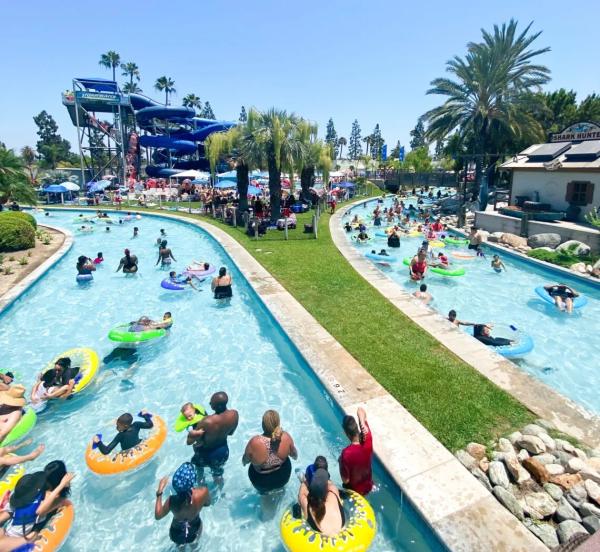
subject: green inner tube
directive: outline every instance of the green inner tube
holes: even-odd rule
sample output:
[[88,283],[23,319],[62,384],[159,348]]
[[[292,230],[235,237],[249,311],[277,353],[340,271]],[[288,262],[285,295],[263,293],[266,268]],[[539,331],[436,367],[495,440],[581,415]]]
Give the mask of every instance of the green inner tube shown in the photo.
[[462,238],[453,238],[447,237],[442,240],[447,244],[452,245],[467,245],[470,243],[468,239]]
[[146,342],[165,336],[166,330],[162,328],[145,330],[146,331],[136,332],[129,331],[130,324],[120,324],[109,331],[108,338],[112,341],[124,343],[137,343]]
[[19,440],[26,436],[31,431],[35,425],[37,420],[37,416],[34,410],[28,407],[25,412],[15,427],[14,427],[0,444],[0,446],[6,446]]
[[445,276],[451,276],[455,277],[457,276],[461,276],[465,274],[465,269],[461,267],[454,269],[445,269],[438,267],[432,267],[428,269],[433,273]]

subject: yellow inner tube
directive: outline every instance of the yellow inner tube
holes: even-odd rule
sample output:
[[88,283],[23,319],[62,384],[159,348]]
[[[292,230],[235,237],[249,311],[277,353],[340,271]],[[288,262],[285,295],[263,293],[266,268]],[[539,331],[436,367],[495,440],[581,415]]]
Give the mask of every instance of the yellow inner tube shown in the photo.
[[287,550],[291,552],[318,552],[326,551],[345,552],[362,552],[368,550],[376,534],[377,526],[374,512],[367,500],[359,494],[353,491],[340,491],[346,513],[346,523],[341,531],[334,536],[326,536],[312,529],[305,520],[294,518],[290,509],[286,510],[279,525],[283,542]]
[[151,418],[155,426],[148,430],[149,434],[147,438],[143,440],[136,446],[126,451],[104,455],[97,449],[93,449],[91,444],[88,445],[85,455],[86,463],[90,470],[100,475],[110,475],[125,472],[139,467],[146,463],[156,454],[163,444],[167,435],[167,427],[163,419],[159,415],[155,415]]
[[[16,464],[18,465],[9,466],[5,473],[0,480],[0,502],[4,498],[7,492],[12,492],[20,478],[25,474],[25,467],[21,464]],[[12,452],[9,456],[16,456]]]
[[81,377],[75,385],[73,389],[73,394],[81,392],[84,388],[88,386],[97,373],[99,365],[99,358],[97,354],[94,350],[87,348],[73,348],[58,355],[45,367],[44,372],[53,368],[57,360],[63,357],[67,357],[71,359],[71,366],[76,367],[80,367],[80,371]]

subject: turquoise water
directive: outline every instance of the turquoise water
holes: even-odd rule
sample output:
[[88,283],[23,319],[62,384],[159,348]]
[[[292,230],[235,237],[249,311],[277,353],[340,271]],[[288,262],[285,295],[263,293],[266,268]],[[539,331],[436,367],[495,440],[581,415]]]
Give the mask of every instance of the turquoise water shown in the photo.
[[[598,370],[598,351],[600,344],[600,287],[592,285],[501,252],[499,254],[508,271],[498,274],[490,268],[491,256],[498,251],[484,246],[485,259],[466,260],[452,259],[452,252],[467,253],[466,247],[448,246],[440,250],[449,254],[452,265],[465,267],[466,273],[464,277],[443,277],[428,272],[425,282],[434,300],[430,305],[444,315],[454,308],[460,320],[496,324],[496,333],[507,335],[506,327],[511,324],[532,337],[535,343],[534,350],[522,359],[514,360],[521,368],[594,413],[600,413],[600,374]],[[534,291],[535,287],[553,282],[565,282],[589,298],[587,306],[571,315],[559,312],[555,307],[542,301]],[[391,255],[398,258],[398,262],[382,270],[411,293],[419,286],[408,278],[408,268],[402,264],[402,259],[415,254],[423,238],[403,238],[399,249],[387,248],[386,238],[376,238],[370,245],[358,246],[366,253],[374,249],[386,248]],[[357,214],[364,219],[376,206],[372,201],[367,207],[360,206],[352,209],[351,216]],[[386,200],[385,206],[391,205],[391,200]],[[351,217],[346,216],[344,222]]]
[[[240,410],[240,426],[230,441],[230,458],[226,467],[224,489],[215,495],[215,504],[203,510],[202,550],[282,550],[278,531],[279,513],[272,522],[259,522],[259,498],[249,482],[240,460],[247,440],[259,431],[262,414],[268,407],[280,411],[283,426],[295,439],[300,456],[294,467],[305,467],[318,453],[328,457],[332,474],[339,483],[337,458],[346,441],[340,429],[341,413],[219,245],[202,230],[184,223],[146,216],[139,221],[112,227],[108,234],[99,225],[93,234],[76,234],[73,249],[44,277],[0,317],[3,329],[0,338],[4,366],[19,371],[30,388],[38,371],[55,355],[74,346],[93,347],[105,361],[98,378],[80,397],[44,411],[33,434],[34,442],[48,446],[42,458],[27,466],[29,470],[40,468],[51,459],[62,458],[77,475],[72,488],[77,519],[64,550],[173,550],[168,537],[169,520],[154,521],[154,494],[159,477],[173,472],[180,463],[191,458],[191,447],[185,446],[185,436],[171,431],[158,457],[139,473],[106,480],[89,472],[84,461],[85,446],[96,432],[113,435],[112,421],[125,410],[136,414],[142,407],[161,415],[171,427],[180,405],[189,400],[208,406],[210,394],[221,389],[229,394],[231,407]],[[378,464],[375,470],[380,490],[370,497],[381,527],[372,550],[443,550],[428,528]],[[228,266],[233,275],[235,296],[229,306],[218,306],[210,294],[208,282],[202,284],[203,291],[180,294],[164,291],[159,284],[166,274],[154,266],[157,255],[155,241],[162,227],[178,261],[173,268],[181,269],[194,258]],[[176,320],[169,337],[131,358],[115,356],[106,335],[110,327],[145,314],[157,319],[169,309]],[[75,284],[75,259],[82,254],[93,257],[101,250],[106,260],[88,287]],[[134,278],[114,272],[125,246],[140,258],[140,274]],[[53,211],[51,217],[37,216],[50,224],[73,229],[73,214]],[[299,484],[293,476],[286,489],[285,506],[295,498]],[[140,236],[132,239],[133,226],[139,226]]]

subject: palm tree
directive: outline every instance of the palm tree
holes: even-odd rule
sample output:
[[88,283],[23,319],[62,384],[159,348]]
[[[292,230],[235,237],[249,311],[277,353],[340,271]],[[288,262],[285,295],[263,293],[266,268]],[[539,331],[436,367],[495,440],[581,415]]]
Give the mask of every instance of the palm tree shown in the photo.
[[132,85],[135,78],[138,83],[140,80],[140,73],[139,68],[136,63],[133,62],[121,63],[122,75],[129,78],[129,84]]
[[327,185],[329,178],[329,173],[332,164],[331,153],[331,146],[323,141],[316,139],[317,135],[317,125],[304,120],[299,123],[297,131],[299,138],[303,145],[303,154],[299,156],[296,162],[296,170],[300,174],[301,190],[301,197],[304,202],[310,200],[310,188],[314,185],[315,173],[317,169],[321,171],[324,185]]
[[342,159],[343,157],[342,153],[343,151],[343,147],[347,145],[347,140],[345,137],[341,137],[338,139],[339,151],[339,158]]
[[169,77],[164,76],[157,78],[154,88],[158,91],[165,91],[165,105],[168,105],[169,94],[177,93],[175,87],[174,89],[175,81]]
[[33,188],[28,181],[28,177],[25,173],[22,161],[13,151],[0,146],[0,203],[4,203],[11,200],[27,202],[33,204],[37,203],[37,196]]
[[271,221],[275,222],[280,216],[281,186],[281,175],[282,169],[292,175],[300,157],[304,154],[304,148],[299,129],[302,119],[294,114],[289,114],[285,111],[272,108],[265,112],[260,112],[254,109],[250,110],[246,127],[246,131],[242,148],[245,156],[253,166],[266,167],[269,173],[269,182],[271,213]]
[[102,55],[98,64],[108,69],[112,69],[112,80],[116,82],[116,69],[120,64],[120,55],[116,52],[111,50]]
[[372,139],[371,135],[367,135],[369,136],[365,136],[362,140],[366,144],[366,148],[365,155],[368,155],[369,153],[369,147],[371,143]]
[[482,30],[483,39],[482,43],[469,43],[464,59],[457,56],[447,62],[447,70],[455,78],[438,78],[433,80],[427,94],[443,95],[449,97],[443,104],[427,112],[423,117],[428,123],[426,134],[430,140],[443,140],[456,131],[463,140],[471,140],[473,145],[472,151],[476,160],[476,181],[480,181],[483,158],[488,151],[493,153],[499,143],[506,142],[506,137],[517,139],[527,135],[543,139],[542,127],[529,110],[531,94],[549,81],[550,70],[542,65],[533,64],[532,59],[541,54],[548,52],[550,48],[528,49],[542,32],[529,35],[531,23],[521,33],[517,35],[517,22],[512,19],[500,27],[495,25],[492,33]]
[[127,82],[123,85],[122,89],[124,93],[129,94],[138,94],[142,92],[143,90],[139,87],[137,83],[133,82],[131,82],[133,83]]
[[24,146],[21,150],[21,158],[24,165],[29,173],[29,178],[31,185],[35,184],[35,180],[36,174],[35,168],[36,154],[34,149],[29,146]]
[[182,104],[187,107],[195,108],[196,113],[199,113],[202,108],[202,103],[200,97],[192,93],[185,95],[182,100]]

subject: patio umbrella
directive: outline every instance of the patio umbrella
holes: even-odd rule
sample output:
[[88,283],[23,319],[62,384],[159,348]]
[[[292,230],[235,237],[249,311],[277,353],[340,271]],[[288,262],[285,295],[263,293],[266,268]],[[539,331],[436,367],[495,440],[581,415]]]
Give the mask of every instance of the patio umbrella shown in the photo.
[[234,182],[233,182],[225,180],[226,181],[218,182],[213,187],[223,189],[228,188],[234,188],[238,185]]
[[108,180],[100,180],[100,181],[88,183],[89,187],[88,191],[93,193],[102,191],[112,183]]
[[237,172],[232,170],[233,171],[228,171],[224,173],[218,174],[217,175],[218,179],[221,180],[232,180],[237,181]]
[[262,193],[262,190],[259,188],[255,186],[251,185],[248,186],[247,195],[249,196],[254,195],[258,195]]
[[60,184],[53,184],[55,185],[50,185],[43,189],[43,192],[50,193],[65,193],[69,191],[66,187]]
[[172,175],[173,178],[185,178],[198,179],[203,178],[208,179],[210,175],[208,173],[196,170],[186,170]]
[[205,178],[196,178],[191,181],[192,184],[204,184],[208,182],[209,180],[209,178],[207,177]]
[[74,183],[69,181],[66,181],[59,184],[59,185],[64,187],[69,191],[80,191],[80,186]]

